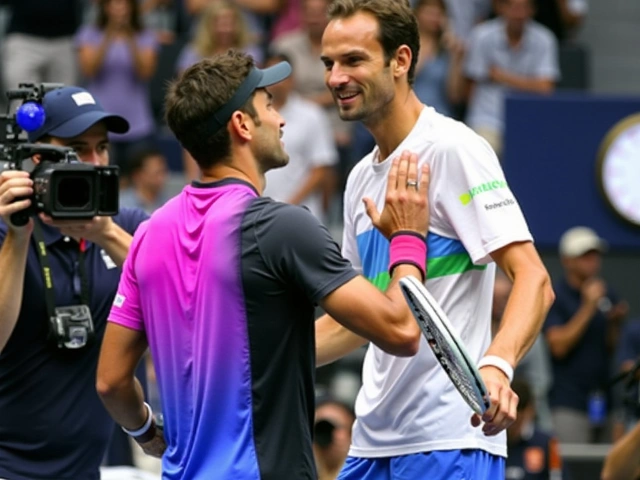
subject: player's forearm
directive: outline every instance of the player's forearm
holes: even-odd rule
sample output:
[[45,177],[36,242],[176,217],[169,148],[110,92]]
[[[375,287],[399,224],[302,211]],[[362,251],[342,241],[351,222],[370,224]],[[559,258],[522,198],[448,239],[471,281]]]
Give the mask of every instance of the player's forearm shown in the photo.
[[132,374],[131,378],[119,384],[111,384],[105,382],[98,377],[97,389],[100,397],[108,412],[117,424],[130,430],[137,430],[143,425],[147,419],[147,410],[144,404],[144,396],[142,388],[138,380]]
[[95,240],[95,243],[102,247],[116,265],[120,267],[123,265],[132,242],[132,236],[118,225],[112,222],[109,228],[106,229],[99,238]]
[[569,320],[565,325],[549,327],[546,336],[551,355],[556,358],[561,359],[567,355],[573,349],[583,336],[592,318],[596,311],[597,306],[589,304],[582,304],[578,310]]
[[315,322],[316,346],[316,366],[319,367],[329,364],[345,356],[366,344],[369,341],[357,335],[340,324],[328,315],[324,315]]
[[0,294],[0,330],[0,352],[3,350],[15,327],[21,307],[26,266],[26,262],[29,246],[29,235],[17,235],[9,231],[0,249]]
[[554,300],[554,295],[549,277],[546,271],[542,269],[531,269],[515,275],[513,283],[513,288],[508,300],[500,327],[486,355],[495,355],[502,358],[515,367],[529,350],[538,336],[544,320]]
[[615,444],[607,456],[603,468],[601,475],[601,480],[624,480],[637,478],[640,473],[640,457],[638,453],[640,450],[640,422],[628,434]]

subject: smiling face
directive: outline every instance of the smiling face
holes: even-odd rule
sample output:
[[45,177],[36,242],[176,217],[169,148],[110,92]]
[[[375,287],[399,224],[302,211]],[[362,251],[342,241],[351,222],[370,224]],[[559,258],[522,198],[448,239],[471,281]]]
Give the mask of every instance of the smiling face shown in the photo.
[[360,12],[348,17],[332,20],[325,30],[322,41],[322,60],[325,66],[325,82],[332,94],[341,118],[348,121],[360,120],[364,122],[371,121],[378,116],[382,116],[395,97],[395,82],[389,63],[385,59],[383,48],[379,41],[379,29],[377,20],[371,14]]

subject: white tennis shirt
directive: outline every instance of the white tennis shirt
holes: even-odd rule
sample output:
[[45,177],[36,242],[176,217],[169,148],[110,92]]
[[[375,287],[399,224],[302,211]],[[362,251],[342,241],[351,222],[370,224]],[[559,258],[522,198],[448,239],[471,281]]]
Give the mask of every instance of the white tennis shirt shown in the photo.
[[[348,179],[345,195],[343,253],[363,275],[382,290],[389,284],[388,265],[388,241],[374,229],[365,211],[362,198],[367,196],[373,199],[382,212],[388,173],[392,160],[405,149],[418,154],[420,166],[427,161],[431,169],[429,196],[431,217],[428,238],[428,289],[441,306],[460,335],[471,357],[477,362],[490,345],[490,324],[494,271],[490,253],[512,242],[533,240],[521,210],[506,182],[497,157],[486,142],[463,124],[439,114],[430,107],[425,107],[411,133],[384,162],[378,163],[377,147],[354,167]],[[403,358],[387,354],[372,344],[368,348],[363,367],[363,385],[358,394],[355,406],[357,418],[353,431],[350,455],[361,457],[388,457],[435,450],[479,449],[506,457],[506,433],[489,438],[470,424],[472,412],[437,362],[423,337],[415,357]]]

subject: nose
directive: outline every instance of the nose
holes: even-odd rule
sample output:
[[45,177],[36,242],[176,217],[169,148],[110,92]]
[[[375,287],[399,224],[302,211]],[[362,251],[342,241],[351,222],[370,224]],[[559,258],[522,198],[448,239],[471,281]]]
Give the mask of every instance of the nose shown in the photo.
[[84,154],[81,159],[83,163],[85,163],[93,165],[98,166],[102,164],[102,154],[98,151],[94,149]]
[[331,69],[327,73],[326,83],[329,88],[336,88],[347,83],[348,81],[348,76],[341,70],[340,65],[334,64]]

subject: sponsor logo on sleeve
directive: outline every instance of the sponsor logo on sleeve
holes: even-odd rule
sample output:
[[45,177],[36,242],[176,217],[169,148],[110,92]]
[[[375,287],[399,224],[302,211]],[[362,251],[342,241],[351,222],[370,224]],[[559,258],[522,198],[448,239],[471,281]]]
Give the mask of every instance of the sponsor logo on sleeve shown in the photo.
[[120,294],[116,294],[113,304],[116,307],[121,308],[124,303],[126,299],[125,296],[124,296]]
[[489,204],[485,204],[484,206],[485,210],[489,211],[492,210],[501,208],[511,206],[516,204],[515,200],[511,198],[507,198],[507,199]]
[[470,204],[477,195],[496,190],[509,188],[507,182],[503,180],[492,180],[471,188],[469,191],[464,193],[459,196],[459,199],[463,206]]

